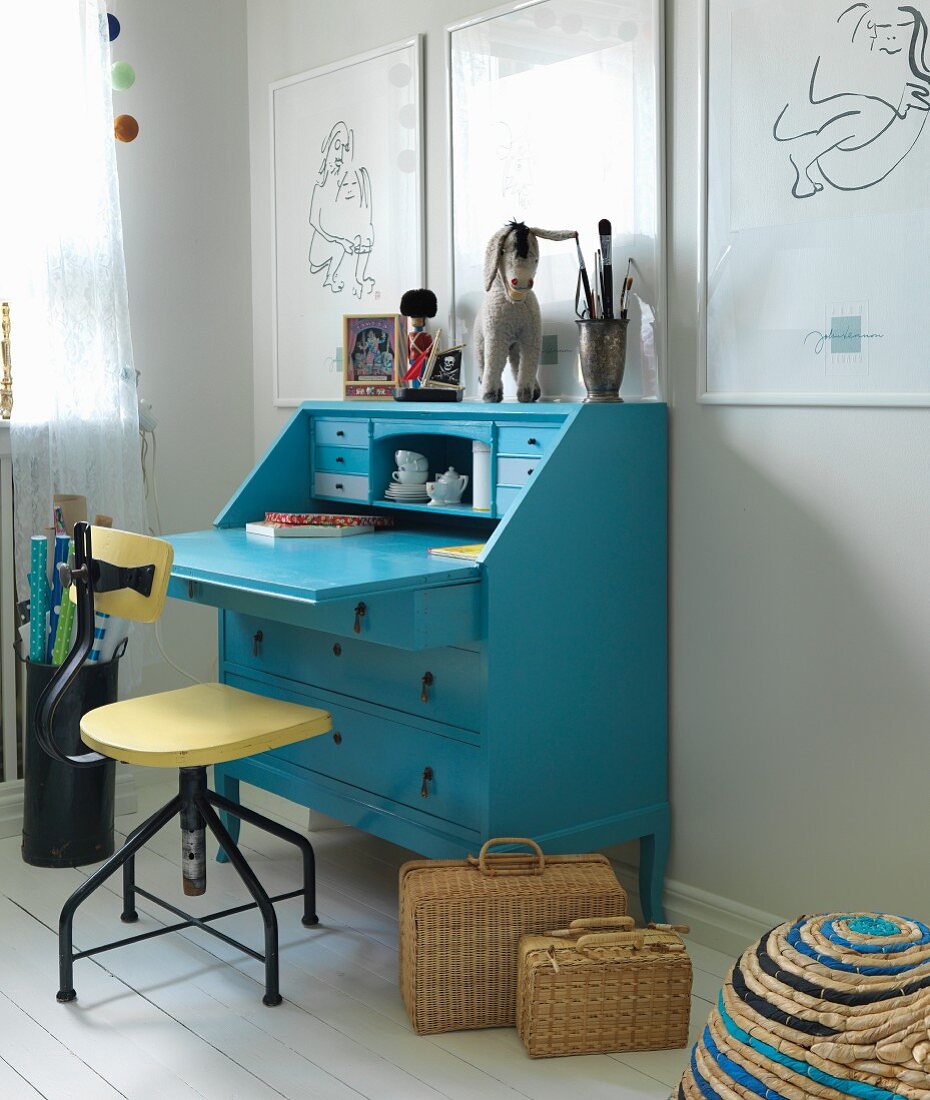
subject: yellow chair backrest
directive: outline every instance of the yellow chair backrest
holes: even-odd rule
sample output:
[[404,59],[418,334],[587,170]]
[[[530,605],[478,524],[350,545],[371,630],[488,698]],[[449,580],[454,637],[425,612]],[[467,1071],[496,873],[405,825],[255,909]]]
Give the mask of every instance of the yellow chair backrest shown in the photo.
[[100,612],[142,623],[149,623],[158,619],[165,605],[173,557],[173,548],[166,540],[97,526],[91,526],[92,557],[119,567],[156,566],[151,592],[147,597],[129,588],[94,594],[95,609]]

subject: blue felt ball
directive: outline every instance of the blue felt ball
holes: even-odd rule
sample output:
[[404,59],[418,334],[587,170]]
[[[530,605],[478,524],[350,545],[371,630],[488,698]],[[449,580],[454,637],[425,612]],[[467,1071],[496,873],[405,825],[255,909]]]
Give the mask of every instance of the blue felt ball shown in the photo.
[[107,14],[108,24],[109,41],[112,42],[119,36],[121,29],[120,21],[112,14]]

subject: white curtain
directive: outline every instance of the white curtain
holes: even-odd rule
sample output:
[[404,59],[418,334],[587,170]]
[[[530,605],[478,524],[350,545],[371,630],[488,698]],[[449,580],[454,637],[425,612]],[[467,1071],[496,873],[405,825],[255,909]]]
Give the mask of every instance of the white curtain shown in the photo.
[[[10,299],[13,319],[14,379],[13,449],[19,598],[27,594],[29,539],[50,525],[54,492],[86,495],[90,520],[98,513],[111,515],[117,528],[145,531],[136,384],[132,355],[115,146],[106,5],[101,0],[0,0],[0,296]],[[122,675],[124,688],[138,681],[142,654],[136,654]]]

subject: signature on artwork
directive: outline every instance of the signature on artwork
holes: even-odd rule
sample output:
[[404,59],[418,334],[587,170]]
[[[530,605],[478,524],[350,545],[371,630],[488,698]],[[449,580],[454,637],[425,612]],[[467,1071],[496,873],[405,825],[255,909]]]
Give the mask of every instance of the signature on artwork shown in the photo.
[[[815,354],[820,354],[828,342],[832,344],[846,342],[861,346],[861,341],[870,340],[879,340],[884,338],[884,334],[878,333],[864,333],[852,330],[846,331],[833,329],[825,333],[815,329],[806,335],[804,342],[806,347],[813,338]],[[854,349],[856,354],[859,350],[859,346]],[[840,354],[844,353],[840,350]]]

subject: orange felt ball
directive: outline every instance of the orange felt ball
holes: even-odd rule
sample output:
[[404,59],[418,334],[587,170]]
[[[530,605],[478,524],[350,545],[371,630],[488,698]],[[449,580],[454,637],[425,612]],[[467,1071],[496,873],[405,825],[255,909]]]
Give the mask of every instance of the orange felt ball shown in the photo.
[[116,140],[127,143],[131,142],[137,138],[140,129],[138,121],[131,115],[124,114],[117,117],[114,121],[114,132]]

